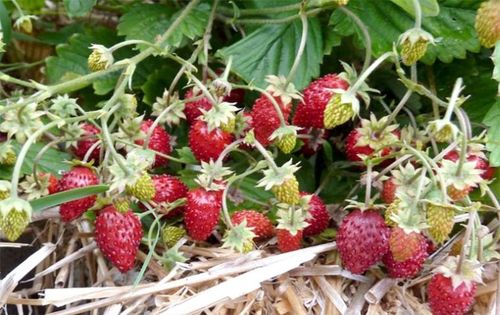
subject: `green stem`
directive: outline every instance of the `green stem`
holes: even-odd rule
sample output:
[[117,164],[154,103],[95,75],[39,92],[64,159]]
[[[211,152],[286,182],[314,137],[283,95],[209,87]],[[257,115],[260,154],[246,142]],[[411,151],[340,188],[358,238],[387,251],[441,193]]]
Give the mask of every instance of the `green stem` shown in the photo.
[[366,181],[365,200],[365,208],[368,208],[370,203],[371,195],[372,174],[372,164],[370,160],[365,161],[367,162],[367,166]]
[[159,47],[152,43],[144,40],[127,40],[116,44],[109,48],[110,51],[112,52],[123,47],[125,47],[129,45],[134,45],[141,44],[153,47],[159,48]]
[[0,80],[3,81],[19,85],[25,87],[33,89],[37,89],[41,87],[41,86],[45,87],[43,85],[33,82],[29,82],[15,78],[3,72],[0,72]]
[[360,76],[354,84],[350,87],[346,93],[353,95],[351,96],[355,96],[358,90],[365,81],[370,74],[383,62],[388,58],[394,55],[394,53],[392,52],[386,52],[374,61]]
[[[293,11],[298,10],[301,6],[301,2],[293,4],[283,6],[266,8],[252,9],[238,9],[239,16],[243,16],[248,15],[246,16],[257,15],[264,15],[268,14],[283,13],[289,11]],[[230,14],[234,15],[235,11],[232,9],[224,7],[219,7],[218,10],[225,14]]]
[[294,78],[300,64],[301,59],[303,55],[306,43],[307,43],[308,27],[308,21],[307,16],[304,11],[301,10],[300,15],[301,20],[302,24],[302,30],[301,39],[297,53],[294,62],[290,71],[286,79],[285,86],[284,84],[286,90],[286,88],[290,82],[292,82]]
[[[296,14],[288,17],[277,19],[241,19],[235,20],[221,15],[217,15],[217,17],[227,24],[265,24],[263,25],[270,24],[284,24],[292,22],[297,19],[300,18],[300,14]],[[318,8],[310,10],[306,12],[306,16],[313,16],[318,14],[327,8]]]
[[[409,89],[408,89],[396,107],[392,112],[388,118],[387,123],[383,126],[382,130],[386,128],[396,117],[403,108],[411,96],[413,92]],[[411,65],[411,79],[416,82],[417,71],[416,70],[416,64]]]
[[[151,151],[157,155],[172,161],[175,162],[183,164],[187,164],[187,163],[181,160],[165,154],[161,152],[148,148],[149,151]],[[138,148],[143,148],[143,146],[120,139],[117,139],[114,141],[118,142],[131,146]]]
[[38,152],[33,161],[32,172],[33,177],[35,183],[38,188],[41,188],[41,186],[38,179],[37,172],[37,168],[39,161],[48,149],[59,142],[64,141],[64,139],[55,139],[48,143]]
[[412,0],[415,12],[415,22],[414,27],[417,29],[421,29],[422,19],[422,14],[421,10],[420,1],[418,0]]
[[203,84],[201,81],[200,81],[193,75],[189,72],[186,72],[186,75],[192,80],[205,96],[206,97],[208,98],[213,105],[217,104],[217,102],[215,98],[213,96]]
[[[25,158],[31,146],[36,140],[38,137],[48,130],[57,126],[61,121],[53,121],[44,126],[36,131],[27,139],[18,155],[14,169],[12,173],[11,190],[11,196],[17,197],[17,188],[19,181],[22,166]],[[66,124],[80,121],[85,120],[93,116],[97,116],[102,113],[100,110],[98,111],[89,112],[82,116],[70,118],[66,119]]]
[[372,52],[372,41],[368,29],[361,19],[355,14],[350,10],[344,6],[342,6],[338,8],[342,11],[352,19],[362,32],[365,44],[365,57],[362,70],[361,73],[365,72],[366,70],[369,66],[371,62]]
[[476,210],[472,210],[474,211],[470,211],[469,215],[468,222],[463,240],[463,245],[460,252],[459,260],[457,266],[456,273],[460,275],[462,267],[465,259],[467,244],[471,236],[472,232],[473,225],[475,214],[476,216]]
[[260,152],[267,162],[268,166],[271,167],[274,171],[274,172],[278,174],[280,172],[279,168],[274,161],[274,160],[269,154],[266,149],[262,146],[262,144],[255,139],[254,142],[254,144],[258,151]]

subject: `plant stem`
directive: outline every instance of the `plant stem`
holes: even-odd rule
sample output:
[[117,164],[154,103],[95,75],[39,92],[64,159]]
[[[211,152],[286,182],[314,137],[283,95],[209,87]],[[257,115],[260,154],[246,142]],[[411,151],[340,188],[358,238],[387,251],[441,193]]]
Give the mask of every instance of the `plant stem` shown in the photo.
[[346,93],[353,95],[354,97],[357,91],[365,81],[370,74],[383,62],[388,58],[394,55],[394,53],[392,52],[386,52],[374,61],[360,76],[354,84],[350,87]]
[[[235,24],[233,23],[240,24],[283,24],[292,22],[301,16],[298,14],[283,18],[277,19],[241,19],[235,20],[218,14],[217,17],[227,24]],[[305,12],[306,16],[313,16],[321,12],[327,8],[320,8],[312,9]]]
[[307,42],[308,28],[308,21],[307,16],[303,10],[301,10],[300,15],[301,20],[302,24],[302,32],[301,39],[297,53],[294,62],[290,71],[286,79],[285,85],[285,89],[287,88],[289,83],[293,81],[294,78],[300,64],[301,59],[304,52],[305,46]]
[[366,181],[365,200],[364,199],[365,204],[365,208],[368,208],[370,203],[371,195],[372,174],[372,164],[370,160],[367,160],[366,166],[367,165]]
[[[301,7],[301,3],[296,3],[294,4],[287,5],[276,7],[265,8],[253,9],[239,9],[238,7],[238,16],[243,16],[248,15],[246,16],[257,15],[262,15],[280,13],[297,10]],[[224,7],[219,7],[218,10],[226,14],[233,14],[234,16],[234,9],[232,9]]]
[[467,244],[471,236],[472,232],[473,225],[475,214],[476,216],[476,210],[472,210],[469,214],[468,222],[463,240],[463,245],[461,249],[458,263],[456,271],[457,274],[460,274],[462,268],[466,253],[466,250]]
[[[396,107],[392,112],[388,118],[386,123],[383,127],[382,130],[386,128],[396,117],[399,113],[404,107],[404,106],[407,102],[411,96],[413,92],[409,88]],[[416,82],[417,78],[416,64],[411,65],[411,79]]]
[[255,139],[254,142],[254,144],[258,151],[260,152],[267,162],[268,166],[272,168],[274,171],[274,172],[278,174],[280,171],[279,167],[278,167],[274,161],[274,160],[269,154],[266,149],[262,146],[262,144]]
[[341,6],[338,8],[351,18],[360,29],[363,35],[364,40],[365,44],[365,59],[363,65],[363,67],[361,73],[365,72],[369,66],[371,62],[372,52],[372,41],[368,29],[361,19],[355,14],[350,10],[344,6]]
[[15,78],[3,72],[0,72],[0,80],[3,81],[19,85],[25,87],[33,89],[36,89],[42,86],[45,87],[45,86],[35,82],[29,82]]
[[415,22],[414,27],[417,29],[421,29],[422,19],[422,13],[421,9],[420,2],[419,0],[412,0],[415,12]]

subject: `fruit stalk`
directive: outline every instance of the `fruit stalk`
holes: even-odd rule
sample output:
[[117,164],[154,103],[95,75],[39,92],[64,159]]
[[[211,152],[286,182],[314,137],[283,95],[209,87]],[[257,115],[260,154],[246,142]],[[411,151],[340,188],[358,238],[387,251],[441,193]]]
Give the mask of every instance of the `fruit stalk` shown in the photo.
[[372,52],[372,42],[371,37],[366,26],[360,18],[350,10],[345,7],[345,6],[341,6],[338,8],[351,18],[360,29],[363,35],[364,42],[365,46],[365,56],[363,65],[361,73],[365,72],[365,71],[369,66],[371,62]]
[[279,169],[274,160],[269,154],[266,150],[262,145],[261,143],[256,140],[254,140],[254,144],[258,151],[260,152],[267,162],[268,166],[272,168],[273,169],[275,173],[279,173]]
[[298,69],[305,47],[307,41],[308,29],[308,20],[304,10],[304,6],[302,6],[300,10],[300,16],[302,24],[302,30],[301,39],[297,53],[294,62],[290,71],[286,79],[285,86],[285,90],[286,88],[290,82],[292,82]]
[[372,164],[370,160],[367,160],[366,162],[367,168],[366,181],[365,200],[364,199],[365,207],[366,208],[368,208],[370,203],[371,195],[372,174]]
[[383,62],[388,58],[394,56],[394,52],[386,52],[374,61],[360,76],[354,84],[350,87],[346,93],[347,94],[349,94],[354,97],[357,91],[361,86],[370,74]]
[[415,12],[415,21],[414,28],[419,29],[421,29],[422,19],[422,14],[421,10],[420,1],[418,0],[412,0]]
[[471,236],[473,227],[474,219],[476,214],[476,210],[475,209],[471,211],[470,211],[469,215],[468,222],[463,240],[463,245],[460,252],[459,260],[457,266],[456,273],[459,274],[461,273],[461,269],[465,258],[466,252],[467,244]]

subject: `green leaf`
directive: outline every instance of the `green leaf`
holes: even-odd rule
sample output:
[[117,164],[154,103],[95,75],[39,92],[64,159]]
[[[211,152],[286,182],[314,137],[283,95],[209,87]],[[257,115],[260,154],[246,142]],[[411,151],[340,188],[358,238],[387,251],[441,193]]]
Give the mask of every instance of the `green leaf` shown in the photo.
[[[86,62],[91,51],[89,48],[92,43],[100,44],[109,47],[120,40],[112,30],[105,28],[95,28],[91,30],[87,29],[84,33],[73,35],[69,40],[68,44],[61,45],[56,48],[57,56],[47,58],[46,63],[47,67],[46,72],[49,83],[57,83],[76,78],[83,75],[91,73]],[[110,88],[110,76],[117,78],[119,73],[114,73],[109,76],[94,82],[94,89],[101,94],[112,89],[114,85]],[[88,84],[83,83],[82,87]]]
[[500,97],[500,41],[497,41],[495,47],[492,57],[493,62],[494,64],[494,68],[492,78],[498,82],[499,82],[497,95],[499,95]]
[[76,200],[84,197],[101,193],[105,192],[109,189],[109,185],[92,185],[94,186],[89,186],[65,191],[57,193],[34,200],[30,202],[34,212],[40,211],[48,208],[53,207],[66,202]]
[[[144,40],[153,43],[164,33],[181,12],[175,12],[173,8],[168,6],[157,4],[141,4],[134,7],[120,18],[120,22],[117,28],[119,35],[124,35],[127,40],[134,39]],[[209,5],[203,4],[192,10],[180,24],[165,44],[177,47],[182,45],[184,38],[188,38],[192,40],[202,35],[208,22],[209,10]],[[146,47],[143,45],[138,45],[142,48]]]
[[[467,51],[478,52],[481,48],[474,29],[475,15],[475,10],[441,5],[440,15],[433,17],[424,18],[422,28],[433,35],[436,40],[436,46],[429,45],[427,52],[421,61],[427,64],[432,64],[437,59],[447,63],[455,58],[465,59]],[[378,56],[385,52],[392,50],[393,45],[402,33],[414,26],[414,19],[402,9],[392,2],[386,1],[374,1],[352,0],[349,3],[349,9],[359,17],[367,27],[371,35],[373,54]],[[333,26],[333,31],[343,36],[354,36],[359,47],[363,47],[362,34],[349,17],[340,10],[336,10],[331,16],[329,24]]]
[[23,10],[29,11],[29,12],[33,11],[37,11],[41,9],[45,6],[45,1],[43,0],[17,0],[17,2]]
[[[168,62],[161,65],[156,62],[156,67],[151,69],[141,88],[144,93],[143,102],[149,105],[151,105],[156,101],[156,97],[161,97],[165,89],[169,87],[171,83],[175,73],[179,71],[180,66],[175,63],[166,61]],[[165,73],[169,73],[173,75],[165,75]]]
[[[37,167],[37,171],[39,171],[53,174],[57,176],[60,172],[69,170],[70,166],[62,161],[71,160],[72,156],[70,154],[56,150],[50,147],[41,157],[38,161]],[[32,172],[34,161],[38,153],[42,150],[45,145],[44,143],[35,143],[30,148],[23,162],[21,170],[21,174],[31,174]],[[0,166],[0,179],[10,179],[12,173],[13,167]],[[22,146],[14,141],[12,143],[14,151],[18,154]]]
[[83,16],[89,13],[95,5],[96,4],[96,0],[64,0],[64,5],[67,12],[70,17],[78,17]]
[[[2,32],[3,36],[3,43],[7,45],[10,42],[11,38],[11,20],[7,10],[4,5],[3,1],[0,1],[0,31]],[[3,54],[0,50],[0,59]]]
[[180,149],[176,149],[177,155],[178,153],[178,158],[184,162],[182,163],[191,164],[198,164],[198,162],[196,158],[194,156],[190,148],[186,146],[187,147],[183,147]]
[[500,166],[500,99],[497,99],[486,115],[483,121],[489,128],[487,136],[487,142],[486,147],[488,151],[490,151],[489,161],[491,166],[496,167]]
[[[419,1],[423,16],[437,16],[439,13],[439,5],[436,0],[421,0]],[[390,0],[402,8],[407,12],[413,16],[415,16],[415,12],[413,4],[413,0]]]
[[[287,76],[294,61],[300,42],[302,30],[302,25],[300,20],[296,20],[288,24],[275,24],[262,26],[251,34],[232,45],[222,49],[217,52],[218,55],[227,61],[231,55],[233,58],[233,71],[248,82],[253,80],[256,85],[262,87],[266,87],[265,77],[270,74]],[[309,18],[307,44],[294,80],[295,87],[302,90],[311,80],[320,75],[320,64],[322,60],[323,52],[323,41],[320,22],[317,18]]]

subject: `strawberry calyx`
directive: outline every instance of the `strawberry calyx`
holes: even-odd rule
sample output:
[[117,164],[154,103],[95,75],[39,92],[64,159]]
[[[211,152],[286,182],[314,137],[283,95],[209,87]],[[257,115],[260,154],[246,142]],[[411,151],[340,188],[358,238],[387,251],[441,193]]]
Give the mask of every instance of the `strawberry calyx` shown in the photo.
[[459,263],[459,256],[448,256],[444,263],[433,270],[433,274],[441,274],[445,277],[451,279],[452,285],[454,290],[462,284],[464,284],[469,291],[475,283],[482,283],[482,277],[481,277],[483,269],[478,261],[474,259],[464,259],[460,268],[460,272],[457,272],[457,268]]
[[225,234],[223,238],[223,243],[222,247],[227,248],[238,251],[238,252],[243,253],[247,251],[248,243],[253,244],[253,240],[257,235],[253,232],[254,228],[249,226],[248,228],[246,218],[241,223],[230,228],[226,230]]

